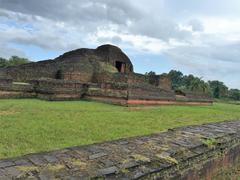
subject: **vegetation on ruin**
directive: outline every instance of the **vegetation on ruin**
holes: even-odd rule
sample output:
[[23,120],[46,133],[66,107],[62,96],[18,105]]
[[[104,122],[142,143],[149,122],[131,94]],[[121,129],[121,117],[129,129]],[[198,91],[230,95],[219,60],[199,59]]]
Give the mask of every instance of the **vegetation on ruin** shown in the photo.
[[125,107],[106,104],[94,102],[82,101],[54,102],[43,101],[34,99],[24,99],[14,100],[8,99],[6,100],[0,100],[0,158],[12,157],[35,152],[45,151],[67,147],[81,145],[133,136],[143,135],[160,132],[174,127],[235,119],[240,119],[240,106],[232,104],[216,103],[212,106],[178,106],[132,107]]
[[209,138],[211,139],[201,139],[202,143],[207,146],[207,147],[211,149],[215,148],[215,147],[217,143],[216,139]]

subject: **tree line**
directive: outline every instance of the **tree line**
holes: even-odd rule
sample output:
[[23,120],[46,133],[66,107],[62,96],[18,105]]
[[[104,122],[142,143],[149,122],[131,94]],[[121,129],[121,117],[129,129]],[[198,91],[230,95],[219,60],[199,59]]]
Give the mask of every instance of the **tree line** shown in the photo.
[[[178,90],[183,91],[203,92],[206,93],[210,94],[213,98],[220,99],[227,99],[239,101],[240,99],[240,90],[238,89],[231,89],[226,86],[223,82],[217,80],[211,81],[204,81],[201,77],[197,77],[191,74],[189,75],[185,75],[180,71],[175,70],[171,70],[169,73],[165,73],[161,76],[166,76],[171,80],[172,84],[172,89],[176,91]],[[156,75],[156,73],[152,71],[145,73],[146,76],[150,77]]]
[[24,64],[31,62],[32,61],[28,61],[30,60],[26,58],[22,58],[17,56],[13,56],[11,57],[8,59],[7,59],[0,57],[0,68],[5,67],[14,66]]

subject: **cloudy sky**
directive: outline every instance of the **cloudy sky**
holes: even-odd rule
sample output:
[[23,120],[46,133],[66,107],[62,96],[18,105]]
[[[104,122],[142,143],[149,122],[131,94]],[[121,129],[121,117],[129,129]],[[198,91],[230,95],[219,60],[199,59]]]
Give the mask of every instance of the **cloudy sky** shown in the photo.
[[14,55],[23,56],[35,61],[45,59],[53,58],[61,54],[66,51],[83,47],[94,48],[102,44],[110,43],[118,46],[128,54],[134,65],[136,72],[144,73],[151,70],[160,73],[167,72],[171,69],[177,69],[187,74],[193,74],[201,77],[206,80],[223,80],[230,88],[240,88],[240,0],[234,0],[121,0],[0,0],[0,57],[8,57]]

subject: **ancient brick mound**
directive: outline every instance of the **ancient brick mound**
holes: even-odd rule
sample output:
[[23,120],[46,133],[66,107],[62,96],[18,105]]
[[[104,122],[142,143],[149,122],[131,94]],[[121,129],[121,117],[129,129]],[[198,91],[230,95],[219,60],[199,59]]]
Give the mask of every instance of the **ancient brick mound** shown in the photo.
[[162,133],[139,137],[124,139],[85,146],[73,147],[55,151],[43,153],[27,155],[22,157],[2,160],[0,160],[0,179],[80,179],[145,179],[211,179],[220,168],[231,165],[240,160],[240,121],[225,121],[227,122],[213,123],[195,126],[190,126],[172,129]]
[[83,48],[64,53],[64,54],[52,60],[41,61],[12,67],[0,68],[0,98],[20,97],[18,98],[32,97],[49,100],[63,100],[84,99],[95,100],[110,103],[124,105],[168,105],[172,104],[203,105],[207,105],[212,104],[212,100],[208,94],[197,92],[185,92],[180,96],[172,90],[170,79],[166,76],[156,75],[150,78],[142,74],[134,73],[132,63],[125,53],[118,47],[110,45],[103,45],[95,49],[89,49]]
[[95,72],[100,72],[104,71],[109,72],[116,72],[121,71],[125,73],[133,72],[133,66],[131,62],[127,56],[117,47],[110,45],[104,45],[94,49],[87,49],[85,48],[79,49],[65,53],[55,59],[36,62],[31,63],[13,67],[9,67],[0,69],[0,77],[5,77],[13,79],[15,81],[26,81],[34,79],[43,78],[48,78],[59,79],[58,74],[68,72],[72,72],[72,73],[76,72],[88,74],[92,74]]
[[114,66],[115,66],[116,62],[120,61],[119,62],[127,64],[129,67],[127,70],[127,72],[133,72],[133,66],[130,60],[127,55],[123,53],[121,49],[115,46],[111,45],[104,45],[100,46],[96,49],[90,49],[84,48],[75,50],[65,53],[57,58],[56,59],[56,60],[65,61],[79,61],[79,59],[83,59],[85,57],[90,57],[94,59],[95,58],[100,61],[109,63],[110,64]]

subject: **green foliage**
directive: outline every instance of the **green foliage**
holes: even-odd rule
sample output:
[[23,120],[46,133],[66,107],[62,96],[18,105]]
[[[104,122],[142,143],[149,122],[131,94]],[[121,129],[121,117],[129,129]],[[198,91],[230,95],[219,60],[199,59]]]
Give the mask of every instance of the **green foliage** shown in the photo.
[[99,71],[102,72],[115,73],[119,72],[118,71],[115,67],[108,63],[104,62],[99,62],[99,69],[100,67]]
[[146,72],[145,75],[148,76],[156,76],[156,73],[152,71],[148,72]]
[[66,147],[93,143],[133,136],[145,135],[167,130],[167,129],[182,126],[214,122],[231,119],[240,119],[240,105],[218,103],[211,106],[181,106],[139,107],[125,107],[106,104],[94,102],[82,101],[52,102],[30,99],[8,99],[6,100],[0,100],[0,158],[11,157],[36,152],[52,150]]
[[228,93],[228,88],[223,82],[217,81],[208,81],[210,87],[214,98],[223,98],[227,97]]
[[153,85],[157,84],[159,82],[156,82],[156,78],[154,77],[156,77],[156,73],[152,71],[148,72],[146,72],[145,75],[147,79],[148,82]]
[[182,89],[183,85],[184,87],[183,78],[183,73],[179,71],[173,70],[171,70],[168,74],[168,76],[170,79],[172,83],[172,87],[174,90],[181,89]]
[[183,83],[184,81],[186,85],[185,85],[187,90],[201,92],[207,93],[210,92],[210,88],[208,84],[209,83],[207,83],[200,78],[196,77],[195,77],[192,75],[187,75],[189,76],[184,76],[183,79]]
[[209,139],[203,139],[201,140],[203,144],[204,144],[210,149],[216,148],[214,147],[218,144],[217,143],[216,139],[211,138]]
[[[180,71],[172,70],[168,73],[165,73],[160,76],[164,76],[169,77],[172,83],[172,86],[173,90],[178,91],[185,91],[200,92],[207,93],[213,97],[213,98],[220,99],[225,99],[237,101],[240,101],[240,90],[236,89],[232,89],[228,90],[228,88],[223,82],[219,81],[218,80],[205,82],[202,78],[197,77],[191,74],[189,75],[185,75]],[[156,76],[156,73],[151,71],[151,72],[144,74],[148,76],[146,77]]]
[[[173,85],[173,89],[176,90],[183,90],[197,92],[201,92],[208,93],[210,92],[210,88],[208,84],[205,81],[198,77],[196,77],[190,74],[191,75],[180,75],[183,73],[178,73],[179,75],[179,77],[177,77],[177,81],[176,80],[175,80],[175,85]],[[171,75],[172,74],[171,72],[173,71],[170,71],[169,74],[170,77],[173,78]],[[174,78],[176,78],[175,76]]]
[[[172,83],[172,88],[177,91],[177,90],[186,91],[201,92],[208,93],[212,92],[210,90],[209,84],[204,81],[200,78],[194,76],[190,74],[191,75],[182,75],[184,74],[180,71],[172,70],[168,73],[165,73],[160,76],[164,76],[169,77]],[[145,74],[149,77],[157,75],[156,74],[156,73],[151,71],[151,72]]]
[[6,67],[8,63],[8,60],[0,57],[0,67]]
[[13,56],[8,59],[5,59],[0,57],[0,67],[6,67],[19,65],[29,63],[30,61],[26,58],[22,58],[17,56]]
[[232,99],[236,101],[240,101],[240,90],[236,89],[230,89],[228,93],[229,94],[229,98]]

